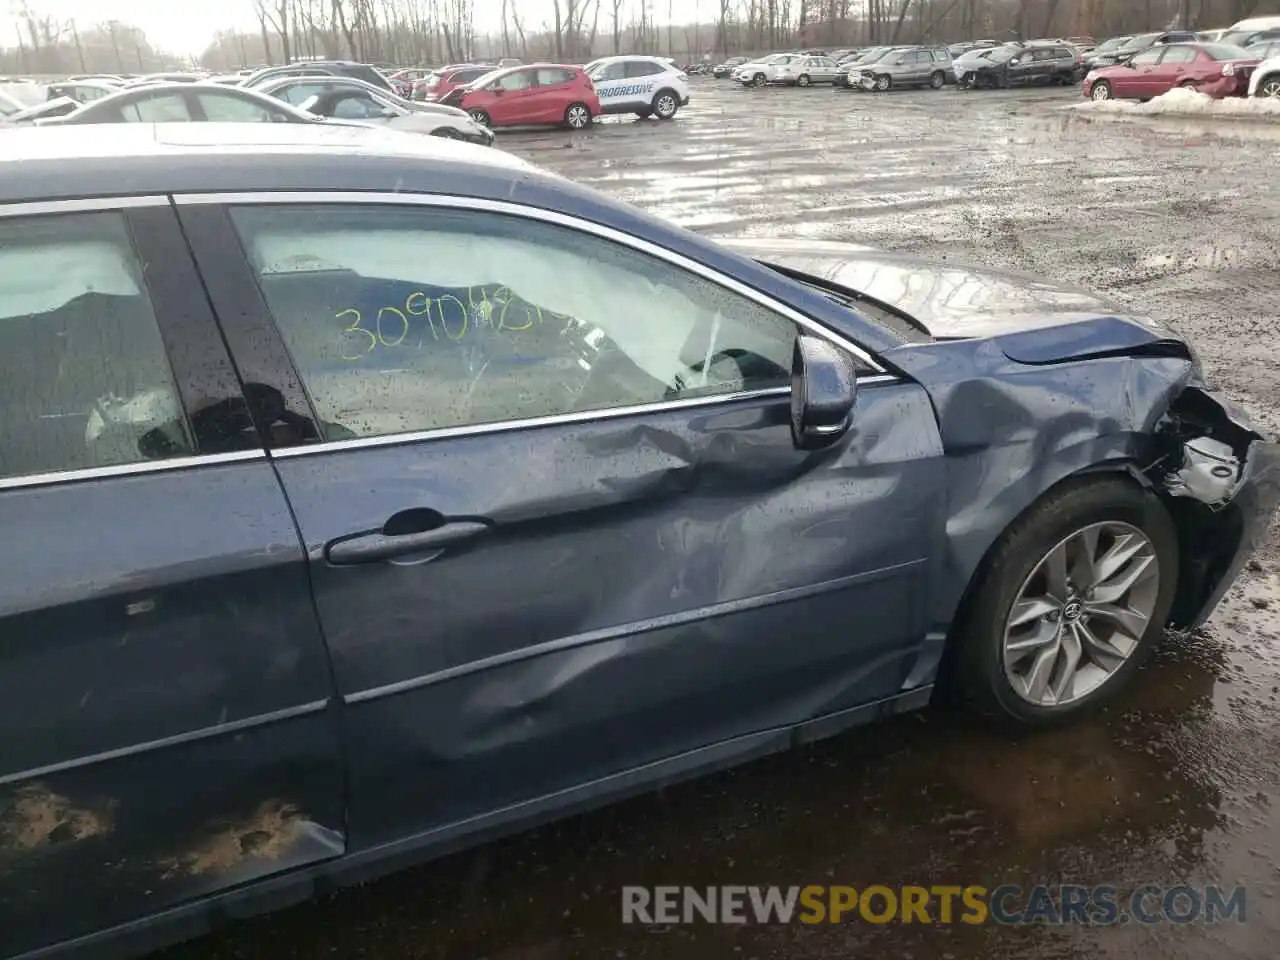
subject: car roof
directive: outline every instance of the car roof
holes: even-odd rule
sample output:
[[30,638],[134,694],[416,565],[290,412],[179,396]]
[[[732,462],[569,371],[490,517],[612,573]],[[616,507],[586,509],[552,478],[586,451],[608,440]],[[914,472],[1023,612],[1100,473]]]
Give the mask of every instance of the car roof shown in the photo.
[[626,55],[610,55],[597,58],[591,62],[596,65],[619,61],[630,61],[634,60],[654,62],[668,66],[672,64],[663,58],[652,55],[628,54]]
[[449,192],[500,197],[511,191],[513,177],[557,182],[560,178],[501,150],[375,128],[350,125],[181,122],[50,126],[5,131],[5,150],[0,155],[0,204],[101,196],[292,190],[351,191],[399,189],[414,192]]

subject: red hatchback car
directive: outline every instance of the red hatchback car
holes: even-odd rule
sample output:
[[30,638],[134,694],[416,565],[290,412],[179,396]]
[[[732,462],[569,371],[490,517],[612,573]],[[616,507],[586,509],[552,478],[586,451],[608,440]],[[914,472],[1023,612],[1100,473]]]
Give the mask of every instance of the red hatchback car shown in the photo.
[[496,71],[480,83],[456,89],[440,102],[467,110],[477,122],[491,127],[517,125],[554,124],[576,129],[585,129],[602,110],[593,84],[581,67],[557,64],[537,64]]
[[1260,61],[1245,50],[1230,44],[1208,43],[1175,43],[1154,46],[1135,55],[1127,62],[1094,70],[1084,78],[1083,94],[1096,102],[1115,98],[1147,100],[1179,87],[1192,88],[1215,98],[1243,95],[1247,92],[1250,75]]

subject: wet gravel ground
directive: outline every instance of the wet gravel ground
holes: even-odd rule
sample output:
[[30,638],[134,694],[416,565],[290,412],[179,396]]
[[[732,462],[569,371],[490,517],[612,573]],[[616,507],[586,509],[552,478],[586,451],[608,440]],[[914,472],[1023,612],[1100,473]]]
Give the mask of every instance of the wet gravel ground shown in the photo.
[[[1280,795],[1280,558],[1273,541],[1202,632],[1163,650],[1117,708],[1067,730],[1015,739],[932,709],[453,857],[169,951],[168,960],[376,958],[526,960],[667,958],[681,960],[898,957],[931,960],[987,958],[1273,957],[1280,930],[1280,825],[1271,818]],[[610,120],[581,135],[556,132],[503,134],[502,146],[580,181],[711,235],[770,235],[855,241],[942,258],[1012,267],[1089,286],[1179,327],[1198,343],[1213,379],[1275,431],[1280,303],[1280,196],[1268,185],[1276,163],[1276,128],[1247,123],[1089,120],[1062,108],[1078,99],[1077,91],[838,93],[826,89],[750,91],[708,80],[696,84],[694,103],[673,123]],[[1247,885],[1247,922],[1221,925],[1003,928],[911,925],[626,927],[619,920],[623,884],[982,884],[990,888],[1003,882],[1111,884],[1125,891],[1144,883]]]

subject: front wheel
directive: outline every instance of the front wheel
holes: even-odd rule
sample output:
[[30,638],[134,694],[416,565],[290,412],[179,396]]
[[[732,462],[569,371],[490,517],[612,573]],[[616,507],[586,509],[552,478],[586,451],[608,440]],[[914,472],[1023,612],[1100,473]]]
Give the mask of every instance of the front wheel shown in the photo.
[[810,77],[806,74],[802,74],[797,79],[797,85],[800,87],[809,87],[811,83]]
[[765,86],[767,81],[765,75],[762,73],[756,73],[752,79],[752,85],[756,87],[761,87]]
[[929,87],[934,90],[941,89],[945,83],[945,74],[940,71],[936,71],[929,77]]
[[488,127],[492,128],[492,122],[490,117],[484,110],[474,109],[468,112],[473,121],[482,126]]
[[1255,96],[1275,99],[1280,99],[1280,75],[1273,75],[1265,78],[1261,81],[1256,91]]
[[573,103],[565,110],[564,124],[571,130],[581,130],[586,128],[592,123],[592,115],[590,109],[583,103]]
[[886,75],[879,75],[875,77],[874,85],[874,89],[879,92],[886,92],[890,90],[892,86],[892,80],[890,76]]
[[1153,495],[1125,478],[1078,480],[1047,496],[1007,530],[983,565],[971,603],[957,625],[954,656],[961,694],[979,711],[995,719],[1040,726],[1062,722],[1103,702],[1122,688],[1157,643],[1171,609],[1178,579],[1179,554],[1177,530],[1163,504]]
[[1109,100],[1113,98],[1113,92],[1110,84],[1106,81],[1097,81],[1093,86],[1090,94],[1091,100],[1100,102]]

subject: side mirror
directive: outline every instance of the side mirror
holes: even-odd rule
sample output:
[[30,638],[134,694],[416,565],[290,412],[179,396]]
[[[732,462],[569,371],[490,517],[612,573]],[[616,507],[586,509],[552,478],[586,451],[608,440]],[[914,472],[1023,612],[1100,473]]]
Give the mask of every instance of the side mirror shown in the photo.
[[856,397],[856,375],[852,362],[838,347],[815,337],[799,335],[795,343],[792,366],[791,401],[792,436],[794,445],[800,450],[813,450],[825,448],[837,442],[850,428]]

